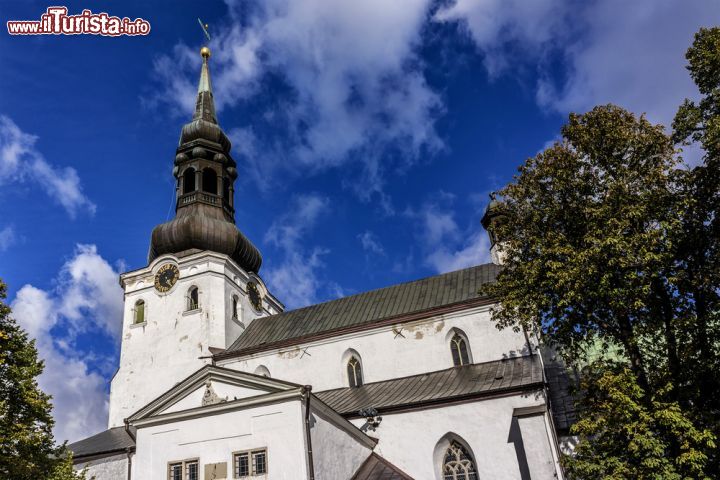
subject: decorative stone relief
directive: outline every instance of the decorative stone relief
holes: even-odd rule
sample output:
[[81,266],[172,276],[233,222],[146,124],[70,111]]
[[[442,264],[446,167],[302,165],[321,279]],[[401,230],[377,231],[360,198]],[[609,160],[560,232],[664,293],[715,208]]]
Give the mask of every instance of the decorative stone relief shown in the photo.
[[212,405],[226,402],[227,398],[224,399],[218,396],[214,390],[210,381],[205,382],[205,390],[202,401],[202,406]]

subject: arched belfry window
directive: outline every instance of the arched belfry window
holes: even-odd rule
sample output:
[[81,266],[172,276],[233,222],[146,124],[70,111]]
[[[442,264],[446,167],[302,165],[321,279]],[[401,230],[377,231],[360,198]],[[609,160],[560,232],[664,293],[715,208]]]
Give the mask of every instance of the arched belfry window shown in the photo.
[[457,441],[452,441],[445,452],[443,459],[442,472],[442,480],[477,480],[479,479],[473,458],[466,448]]
[[194,168],[190,167],[185,170],[183,174],[183,193],[188,193],[196,191],[196,172]]
[[187,310],[189,311],[194,310],[199,308],[199,292],[197,287],[193,286],[188,290],[187,299]]
[[229,205],[231,204],[230,199],[230,181],[228,177],[223,177],[223,183],[222,181],[223,189],[223,200],[225,204]]
[[350,357],[347,363],[347,371],[349,386],[352,387],[359,387],[363,385],[362,369],[360,361],[355,355]]
[[450,341],[450,347],[454,366],[460,366],[467,365],[471,363],[470,353],[466,336],[461,332],[455,331]]
[[239,299],[237,295],[233,295],[232,300],[232,319],[236,319],[235,320],[239,319]]
[[202,174],[202,190],[208,193],[217,194],[217,173],[210,167],[203,169]]
[[134,318],[133,323],[136,324],[145,323],[145,303],[143,300],[139,300],[135,303],[134,314]]

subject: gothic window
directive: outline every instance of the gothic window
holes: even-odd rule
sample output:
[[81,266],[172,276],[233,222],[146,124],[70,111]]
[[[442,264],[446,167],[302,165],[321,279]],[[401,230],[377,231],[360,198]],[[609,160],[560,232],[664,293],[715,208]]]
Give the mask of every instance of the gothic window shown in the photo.
[[239,319],[239,300],[237,295],[233,295],[232,300],[232,318],[236,320]]
[[199,480],[199,464],[198,460],[187,460],[183,461],[172,462],[168,464],[168,480]]
[[135,303],[134,314],[134,323],[136,324],[145,323],[145,303],[143,300],[139,300]]
[[347,369],[348,379],[350,387],[359,387],[363,385],[362,370],[360,361],[353,355],[349,360],[347,364]]
[[442,480],[478,480],[479,478],[472,457],[462,445],[456,441],[452,441],[444,455],[442,469]]
[[202,174],[202,191],[213,194],[217,194],[217,173],[210,167],[203,169]]
[[183,193],[190,193],[196,190],[195,182],[196,184],[196,173],[194,168],[190,167],[185,170],[183,174]]
[[471,363],[470,361],[468,347],[466,338],[458,333],[455,333],[450,342],[451,351],[454,365],[457,366],[467,365]]
[[199,293],[197,287],[194,286],[189,289],[187,297],[187,311],[195,310],[199,308]]
[[233,453],[233,478],[244,478],[252,476],[266,475],[268,472],[268,464],[267,449],[258,449],[250,451],[239,452]]

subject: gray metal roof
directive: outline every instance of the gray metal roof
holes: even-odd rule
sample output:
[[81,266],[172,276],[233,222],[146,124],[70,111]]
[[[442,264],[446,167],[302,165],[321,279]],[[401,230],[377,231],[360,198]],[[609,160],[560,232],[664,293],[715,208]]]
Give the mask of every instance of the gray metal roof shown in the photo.
[[360,467],[351,480],[413,480],[412,478],[404,473],[381,457],[374,453],[372,453],[364,463]]
[[72,451],[75,458],[80,457],[121,452],[129,448],[135,447],[135,443],[125,430],[124,426],[109,429],[92,436],[68,445],[69,449]]
[[478,291],[483,284],[494,282],[500,267],[494,264],[486,264],[367,292],[263,318],[253,322],[226,351],[217,356],[221,358],[230,353],[272,346],[295,339],[302,339],[325,333],[363,325],[480,298]]
[[543,385],[543,375],[541,361],[537,355],[511,358],[495,361],[458,367],[419,375],[366,384],[356,388],[349,387],[318,392],[314,394],[322,401],[339,413],[346,416],[358,416],[358,411],[365,408],[374,408],[381,412],[396,409],[409,408],[414,406],[458,400],[479,395],[497,393],[508,390],[521,389]]

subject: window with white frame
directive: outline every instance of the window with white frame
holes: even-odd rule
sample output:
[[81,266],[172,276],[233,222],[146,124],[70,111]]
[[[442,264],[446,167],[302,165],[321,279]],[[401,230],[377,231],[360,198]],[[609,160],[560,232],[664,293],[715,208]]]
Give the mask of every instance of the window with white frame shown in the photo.
[[145,323],[145,304],[144,300],[139,300],[135,303],[134,314],[134,319],[133,323],[138,324]]
[[233,466],[234,478],[238,478],[241,479],[256,476],[265,475],[268,473],[268,458],[266,449],[256,449],[248,451],[238,452],[233,454]]
[[352,387],[359,387],[363,385],[362,367],[359,359],[352,355],[347,364],[347,371],[349,386]]
[[442,469],[443,480],[478,480],[479,478],[472,457],[469,453],[460,443],[453,441],[448,447],[444,455]]
[[196,286],[192,286],[188,291],[187,298],[187,303],[186,310],[191,311],[195,310],[199,308],[199,291]]
[[168,480],[199,480],[199,463],[197,459],[193,459],[192,460],[188,460],[173,462],[168,463]]
[[462,335],[458,333],[455,333],[450,342],[451,352],[454,366],[461,366],[470,364],[470,356],[466,338]]
[[236,319],[235,320],[239,319],[239,299],[237,295],[233,295],[232,300],[232,319]]

